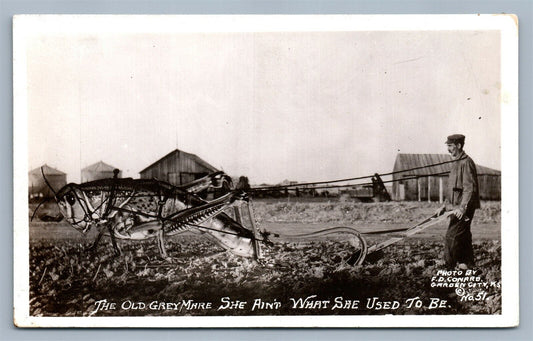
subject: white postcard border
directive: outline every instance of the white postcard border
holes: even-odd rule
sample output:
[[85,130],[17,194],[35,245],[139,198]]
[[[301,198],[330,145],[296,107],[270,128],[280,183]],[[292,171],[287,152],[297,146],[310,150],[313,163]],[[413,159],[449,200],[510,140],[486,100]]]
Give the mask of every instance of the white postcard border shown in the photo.
[[[14,320],[16,325],[22,327],[237,327],[506,327],[518,325],[519,318],[518,219],[518,25],[516,16],[508,15],[307,15],[290,16],[286,15],[188,16],[94,16],[49,15],[29,16],[15,16],[13,25],[14,73],[14,294]],[[174,317],[29,317],[29,286],[28,279],[29,257],[29,235],[27,209],[27,174],[28,170],[26,66],[25,45],[32,32],[67,32],[72,35],[87,32],[139,32],[140,26],[143,33],[164,32],[232,32],[329,31],[339,31],[454,30],[501,30],[501,62],[502,96],[501,100],[502,186],[502,315],[492,315],[366,316],[310,316]]]

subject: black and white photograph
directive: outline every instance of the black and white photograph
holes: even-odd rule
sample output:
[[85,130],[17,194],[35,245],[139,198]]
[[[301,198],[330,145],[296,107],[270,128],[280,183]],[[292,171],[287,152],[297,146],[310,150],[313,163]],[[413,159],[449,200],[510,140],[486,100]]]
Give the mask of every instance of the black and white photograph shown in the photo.
[[20,327],[508,327],[518,325],[518,33],[516,17],[509,15],[178,15],[174,16],[20,15],[13,19],[14,119],[14,323]]

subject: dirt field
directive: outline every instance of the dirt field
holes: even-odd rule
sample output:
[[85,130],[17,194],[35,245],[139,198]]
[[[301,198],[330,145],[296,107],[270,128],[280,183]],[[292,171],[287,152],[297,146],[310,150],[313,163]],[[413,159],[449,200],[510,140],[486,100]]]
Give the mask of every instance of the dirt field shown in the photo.
[[[97,234],[95,230],[92,230],[86,235],[81,234],[64,222],[56,223],[31,223],[30,228],[30,242],[46,240],[50,241],[61,240],[84,243],[94,240]],[[262,223],[259,227],[272,233],[276,233],[284,235],[293,235],[309,233],[324,229],[329,227],[342,226],[337,224],[331,224],[321,223],[317,224],[289,223]],[[489,224],[476,224],[475,221],[472,227],[472,236],[474,240],[500,241],[500,225],[495,223]],[[446,232],[447,225],[443,224],[437,224],[409,238],[411,239],[436,241],[442,240]],[[404,228],[410,225],[400,224],[383,223],[381,224],[372,224],[352,226],[362,233],[375,231]],[[173,240],[179,241],[184,236],[192,235],[186,233],[182,235],[173,237]],[[400,236],[402,233],[393,233],[386,236]],[[366,238],[371,242],[373,237],[367,236]],[[282,236],[282,240],[290,240]],[[319,237],[322,239],[327,237]]]
[[[321,198],[321,201],[301,202],[293,202],[285,200],[259,200],[252,203],[256,220],[260,229],[288,235],[313,232],[324,228],[336,226],[345,226],[352,227],[361,232],[366,232],[409,227],[415,225],[434,213],[440,204],[436,203],[420,202],[359,203],[349,202],[332,202]],[[472,231],[473,239],[486,240],[500,240],[500,202],[483,202],[481,209],[477,210],[472,223]],[[75,230],[63,221],[58,223],[46,222],[35,219],[30,225],[30,240],[55,239],[62,239],[83,242],[94,239],[96,231],[90,231],[86,237]],[[446,231],[446,224],[438,224],[412,237],[435,240],[440,240]],[[47,214],[53,216],[58,214],[57,205],[50,203],[40,210],[39,215]],[[36,206],[32,204],[29,210],[31,216]]]
[[[434,202],[399,202],[367,203],[331,201],[295,202],[287,199],[278,201],[266,200],[257,200],[252,203],[257,220],[261,222],[284,222],[307,223],[335,223],[347,225],[362,225],[387,223],[398,224],[412,224],[431,216],[441,204]],[[501,219],[501,202],[485,201],[481,203],[481,208],[475,211],[474,223],[494,223],[499,224]]]
[[[63,222],[32,222],[30,226],[30,314],[39,316],[220,315],[260,315],[343,314],[360,315],[385,314],[493,314],[501,312],[500,277],[500,238],[499,203],[484,203],[484,208],[476,213],[472,228],[476,260],[476,283],[491,285],[482,289],[478,287],[461,296],[452,288],[433,287],[437,274],[443,270],[442,261],[443,238],[446,228],[445,224],[436,225],[419,234],[388,247],[381,253],[370,255],[362,266],[350,266],[346,262],[354,250],[343,238],[319,238],[296,241],[280,237],[273,246],[264,247],[265,261],[263,265],[229,254],[200,235],[186,233],[167,240],[167,247],[173,263],[161,261],[154,241],[122,242],[123,256],[114,257],[108,238],[103,239],[96,253],[87,252],[87,248],[94,239],[95,231],[83,236]],[[305,233],[333,226],[351,226],[362,232],[411,226],[433,212],[438,205],[433,203],[397,203],[375,204],[318,203],[254,202],[254,208],[260,228],[287,235]],[[306,306],[296,307],[294,303],[314,295],[318,299],[331,302],[329,307]],[[97,302],[103,299],[127,305],[115,310],[96,310]],[[224,297],[248,303],[242,309],[224,309]],[[174,302],[181,309],[151,309],[150,302]],[[376,299],[385,302],[398,302],[399,306],[380,309],[374,304]],[[186,302],[212,302],[212,308],[195,309]],[[370,246],[396,234],[366,237]],[[258,308],[255,301],[280,303],[275,309]],[[422,297],[423,305],[417,308],[408,306],[409,298]],[[447,301],[442,308],[431,307],[431,298]],[[141,302],[139,310],[128,306],[131,302]],[[360,301],[360,306],[349,305],[347,301]],[[330,309],[338,303],[345,308]],[[387,219],[398,216],[397,221]],[[463,278],[465,274],[453,278]]]

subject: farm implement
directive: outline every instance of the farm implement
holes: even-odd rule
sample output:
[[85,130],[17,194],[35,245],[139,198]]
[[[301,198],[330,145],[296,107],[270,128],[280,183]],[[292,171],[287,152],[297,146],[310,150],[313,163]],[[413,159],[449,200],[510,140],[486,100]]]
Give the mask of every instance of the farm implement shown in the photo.
[[[188,231],[202,234],[226,250],[239,256],[252,258],[261,263],[264,259],[262,248],[273,244],[273,240],[301,239],[314,238],[330,235],[345,235],[349,237],[342,240],[349,242],[353,251],[350,257],[343,260],[350,265],[362,265],[367,255],[385,248],[419,232],[448,218],[451,212],[432,216],[414,226],[408,228],[368,232],[362,233],[350,227],[333,227],[305,234],[289,235],[274,233],[258,229],[255,219],[251,200],[246,192],[238,189],[232,189],[231,178],[221,172],[215,172],[205,177],[181,186],[174,186],[168,183],[154,179],[119,179],[116,171],[114,177],[80,184],[68,184],[56,192],[49,184],[43,172],[43,178],[53,192],[61,213],[67,222],[78,231],[85,234],[93,227],[99,229],[99,234],[91,247],[94,251],[103,235],[109,237],[116,255],[120,255],[121,250],[116,240],[139,240],[156,239],[161,258],[170,260],[165,247],[165,238]],[[369,234],[403,233],[399,236],[391,238],[369,247],[364,237]],[[216,193],[209,201],[205,194],[210,191]]]

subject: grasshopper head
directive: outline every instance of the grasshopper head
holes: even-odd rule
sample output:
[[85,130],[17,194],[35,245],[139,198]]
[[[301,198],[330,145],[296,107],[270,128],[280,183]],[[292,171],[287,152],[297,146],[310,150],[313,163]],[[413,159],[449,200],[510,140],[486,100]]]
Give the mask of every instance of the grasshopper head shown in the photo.
[[77,230],[83,233],[86,233],[94,223],[93,219],[91,217],[91,213],[89,209],[88,204],[83,198],[84,198],[82,191],[74,184],[68,184],[61,189],[56,195],[56,199],[60,210],[65,219]]

